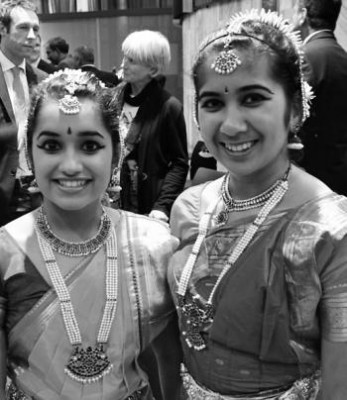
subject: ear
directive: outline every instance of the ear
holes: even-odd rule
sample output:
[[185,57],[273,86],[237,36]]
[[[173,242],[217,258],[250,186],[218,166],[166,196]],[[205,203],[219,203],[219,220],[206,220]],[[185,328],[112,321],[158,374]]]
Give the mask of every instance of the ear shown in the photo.
[[150,76],[151,78],[155,78],[158,74],[159,76],[159,68],[157,67],[151,67],[150,70]]
[[0,34],[1,36],[7,33],[7,29],[6,28],[2,22],[0,22]]
[[299,14],[299,23],[301,26],[305,24],[307,17],[307,9],[305,8],[301,8]]

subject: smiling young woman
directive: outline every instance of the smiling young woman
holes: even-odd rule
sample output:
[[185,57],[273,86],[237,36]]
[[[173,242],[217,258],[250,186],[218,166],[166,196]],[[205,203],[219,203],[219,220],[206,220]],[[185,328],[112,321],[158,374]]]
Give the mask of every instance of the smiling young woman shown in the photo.
[[[94,76],[82,71],[69,69],[52,74],[39,86],[32,100],[27,127],[27,146],[28,158],[43,198],[42,207],[4,226],[0,231],[0,400],[5,399],[5,383],[7,374],[13,381],[7,392],[8,399],[91,399],[144,399],[153,400],[152,387],[158,398],[176,399],[179,393],[179,348],[176,334],[174,308],[167,289],[166,272],[168,261],[178,241],[171,236],[167,225],[153,219],[110,208],[105,205],[108,191],[114,194],[118,189],[119,168],[123,158],[123,146],[118,130],[117,105],[112,93]],[[145,353],[150,350],[150,365]],[[168,340],[171,344],[170,349],[165,346]]]
[[196,93],[196,118],[202,138],[211,154],[228,169],[228,173],[220,179],[187,189],[174,203],[171,215],[172,232],[182,243],[170,261],[169,281],[178,312],[184,356],[182,372],[184,386],[189,400],[212,399],[345,399],[347,392],[347,248],[347,199],[333,192],[324,184],[292,163],[289,152],[302,149],[295,133],[309,115],[311,92],[302,73],[302,50],[300,41],[290,25],[276,13],[254,10],[232,17],[226,27],[208,37],[202,45],[193,68],[193,77]]

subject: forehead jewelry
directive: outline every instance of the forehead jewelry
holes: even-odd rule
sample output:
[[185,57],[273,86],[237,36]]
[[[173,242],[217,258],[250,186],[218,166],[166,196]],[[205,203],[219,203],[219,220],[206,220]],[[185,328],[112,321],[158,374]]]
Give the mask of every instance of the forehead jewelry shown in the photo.
[[[226,27],[227,36],[225,40],[225,48],[229,48],[233,36],[244,36],[252,38],[256,40],[262,41],[262,39],[257,37],[256,32],[252,35],[242,31],[243,24],[256,21],[274,28],[280,31],[289,41],[293,47],[298,58],[299,64],[299,69],[301,88],[302,115],[301,122],[302,123],[310,116],[310,105],[311,101],[314,97],[311,86],[305,81],[303,73],[304,53],[302,48],[302,44],[299,32],[295,31],[293,26],[289,22],[276,12],[270,11],[251,9],[252,10],[236,14],[230,19]],[[272,44],[265,42],[270,48]]]
[[227,74],[231,74],[241,63],[241,61],[239,58],[232,49],[228,48],[230,44],[226,44],[224,50],[220,52],[220,53],[212,64],[211,67],[216,73],[223,75]]

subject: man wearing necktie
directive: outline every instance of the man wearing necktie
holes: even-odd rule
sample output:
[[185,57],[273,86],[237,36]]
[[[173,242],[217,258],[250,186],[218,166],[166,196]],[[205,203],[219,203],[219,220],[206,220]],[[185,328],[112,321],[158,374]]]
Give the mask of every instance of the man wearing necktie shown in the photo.
[[25,59],[31,53],[39,32],[39,21],[34,4],[28,0],[6,0],[0,4],[0,33],[1,37],[0,48],[0,225],[5,223],[32,209],[37,205],[26,189],[32,177],[26,162],[24,141],[26,116],[29,108],[30,90],[37,82],[37,76],[34,69]]

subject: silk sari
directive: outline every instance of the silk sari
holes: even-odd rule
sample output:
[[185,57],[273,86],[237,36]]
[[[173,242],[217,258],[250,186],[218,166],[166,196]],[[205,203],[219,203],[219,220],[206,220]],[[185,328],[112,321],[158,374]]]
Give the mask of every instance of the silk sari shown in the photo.
[[[91,384],[79,384],[63,372],[72,351],[63,323],[58,299],[45,273],[43,260],[39,250],[33,223],[33,212],[5,226],[1,232],[0,265],[1,282],[0,287],[0,318],[6,330],[8,339],[8,368],[9,374],[16,387],[35,400],[81,399],[96,400],[121,400],[141,392],[142,399],[153,399],[147,376],[139,362],[139,357],[168,326],[174,314],[166,280],[166,267],[177,242],[169,233],[167,227],[162,224],[144,217],[108,209],[115,226],[118,245],[119,284],[117,309],[106,350],[114,368],[103,379]],[[105,249],[80,260],[65,277],[82,336],[83,347],[94,346],[99,328],[105,302]]]
[[[274,389],[285,390],[299,380],[316,374],[320,367],[320,345],[322,337],[333,342],[347,342],[347,198],[329,192],[325,195],[311,200],[292,209],[278,210],[272,213],[261,226],[250,244],[225,276],[217,290],[213,302],[216,308],[213,323],[203,326],[201,332],[207,347],[201,351],[195,351],[182,339],[185,365],[189,373],[203,388],[226,395],[250,398],[258,393]],[[181,240],[181,245],[171,260],[169,270],[169,281],[175,301],[179,279],[198,233],[199,222],[209,203],[216,201],[221,183],[221,179],[214,182],[193,187],[182,194],[175,203],[171,219],[173,233]],[[198,293],[206,299],[233,249],[254,218],[246,217],[236,223],[217,226],[212,220],[192,273],[187,291],[193,296]],[[179,315],[181,331],[187,326],[184,316]]]

